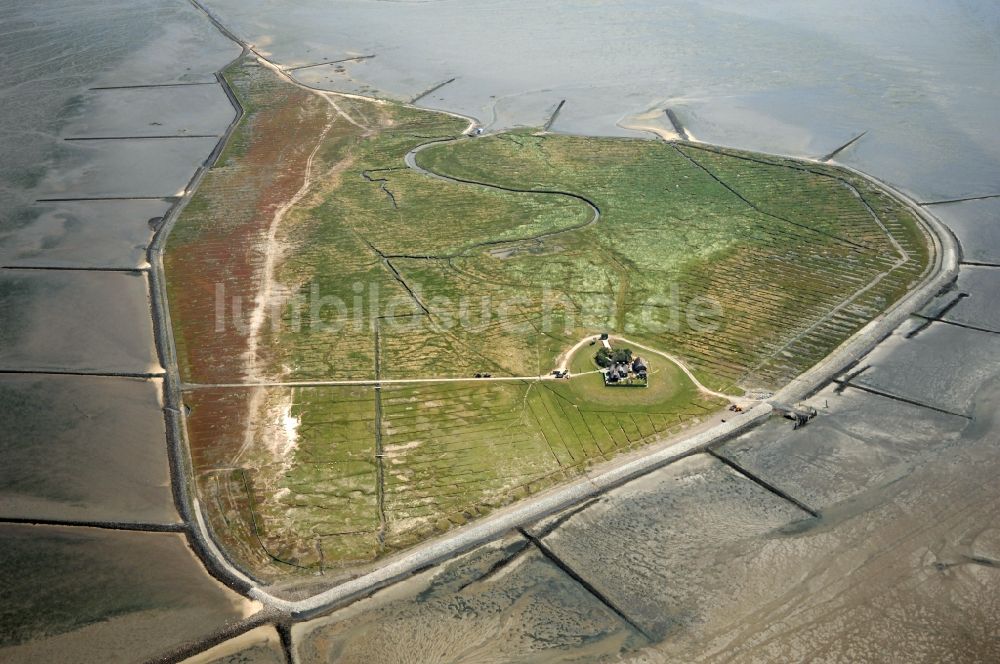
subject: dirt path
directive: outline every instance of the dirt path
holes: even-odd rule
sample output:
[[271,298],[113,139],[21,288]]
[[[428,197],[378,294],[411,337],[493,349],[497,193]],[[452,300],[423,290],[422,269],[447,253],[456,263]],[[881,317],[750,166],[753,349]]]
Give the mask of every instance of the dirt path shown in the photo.
[[[599,339],[597,334],[582,339],[557,357],[557,365],[551,374],[532,376],[464,377],[432,377],[397,379],[318,380],[286,381],[204,384],[185,384],[184,389],[287,387],[346,386],[362,386],[468,382],[472,383],[489,382],[533,382],[551,380],[561,380],[554,372],[569,372],[569,362],[573,355],[585,346]],[[679,367],[701,393],[739,403],[748,403],[761,401],[742,396],[731,395],[713,390],[704,385],[684,363],[675,356],[621,336],[611,335],[608,340],[625,344],[665,358]],[[599,369],[592,371],[568,374],[572,377],[600,373]]]
[[[403,385],[410,384],[443,383],[521,382],[533,382],[555,380],[561,379],[552,374],[532,376],[464,377],[438,377],[391,379],[320,380],[285,381],[233,383],[219,383],[207,384],[189,383],[182,385],[185,390],[223,388],[301,387]],[[572,375],[578,376],[600,373],[595,370]]]
[[760,400],[752,399],[741,396],[730,395],[712,390],[701,383],[698,379],[684,363],[678,358],[670,354],[625,338],[620,336],[610,336],[609,339],[613,341],[618,341],[654,354],[669,360],[680,368],[696,387],[701,392],[707,395],[724,399],[735,402],[754,402]]
[[277,284],[274,277],[275,267],[281,252],[277,239],[278,230],[282,220],[289,211],[300,202],[311,186],[313,181],[312,171],[314,159],[334,123],[332,119],[323,127],[316,144],[306,160],[303,183],[293,196],[276,210],[269,225],[264,247],[265,258],[262,277],[249,323],[247,361],[247,374],[252,379],[260,379],[260,374],[257,364],[257,354],[261,329],[266,319],[267,311],[273,297]]
[[[701,383],[689,368],[678,358],[670,354],[617,335],[609,335],[609,341],[617,341],[635,347],[662,357],[670,361],[680,368],[701,393],[735,402],[752,402],[756,400],[740,396],[730,395],[712,390]],[[557,370],[562,371],[568,371],[569,362],[573,355],[586,345],[601,338],[597,335],[586,337],[559,356]]]
[[[319,134],[315,145],[307,158],[301,186],[291,197],[276,210],[269,225],[263,249],[265,257],[262,276],[249,323],[246,362],[247,384],[261,387],[269,384],[265,372],[259,365],[258,358],[262,332],[269,312],[274,313],[281,304],[282,295],[281,288],[275,277],[276,268],[283,254],[283,249],[278,239],[280,227],[288,212],[297,206],[309,192],[317,178],[314,172],[315,158],[333,127],[342,119],[357,127],[367,134],[372,129],[359,123],[341,109],[330,95],[316,93],[328,102],[333,112]],[[242,445],[233,458],[235,464],[254,443],[255,428],[251,425],[264,405],[264,389],[255,389],[249,399],[248,408],[249,415]],[[350,165],[351,159],[345,159],[323,173],[323,178],[327,179],[346,169]],[[286,440],[281,447],[287,449],[294,445],[294,440]],[[294,434],[294,429],[288,429],[289,435]]]

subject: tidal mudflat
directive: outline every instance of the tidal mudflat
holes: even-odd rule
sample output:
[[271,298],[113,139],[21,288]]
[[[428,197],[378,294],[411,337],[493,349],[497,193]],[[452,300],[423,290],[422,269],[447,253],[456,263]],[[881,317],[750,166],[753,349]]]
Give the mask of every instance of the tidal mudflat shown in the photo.
[[330,616],[293,626],[295,653],[301,662],[401,662],[415,658],[421,661],[483,662],[488,661],[550,662],[599,661],[644,644],[644,637],[607,606],[585,591],[578,582],[549,560],[524,538],[514,534],[372,596]]
[[830,508],[848,509],[853,500],[859,505],[874,503],[894,483],[911,474],[915,468],[950,453],[969,421],[963,417],[930,410],[882,396],[872,395],[855,388],[830,386],[809,401],[821,413],[805,432],[794,429],[785,421],[776,420],[718,448],[717,452],[779,488],[810,507],[825,514]]
[[958,238],[963,249],[963,259],[967,261],[1000,264],[1000,197],[935,205],[930,207],[931,212],[950,227]]
[[[5,110],[2,122],[6,158],[0,168],[0,230],[8,231],[39,196],[38,186],[45,180],[50,194],[57,191],[80,195],[113,192],[127,196],[176,194],[176,183],[185,184],[192,173],[174,171],[169,187],[150,186],[159,170],[155,153],[131,165],[132,174],[109,159],[109,151],[80,150],[65,141],[67,127],[79,129],[82,122],[104,127],[109,118],[93,117],[88,121],[80,114],[84,108],[101,109],[93,104],[101,94],[91,88],[115,86],[146,86],[197,82],[214,83],[214,71],[240,52],[187,3],[129,2],[105,2],[97,6],[66,0],[41,6],[9,5],[0,10],[3,37],[0,41],[5,66],[0,78]],[[150,113],[149,104],[118,105],[112,116],[130,128],[164,120],[164,112]],[[141,190],[127,191],[107,177],[116,172],[127,181],[147,183]],[[101,159],[111,171],[83,174],[88,168],[83,160],[91,156]],[[182,111],[190,121],[196,109],[189,106]],[[80,189],[74,193],[65,188],[72,183]],[[66,181],[75,168],[75,183]],[[201,110],[218,106],[214,101]],[[216,131],[223,131],[227,120]]]
[[202,84],[171,85],[148,87],[135,87],[97,86],[78,96],[64,115],[61,131],[66,141],[109,139],[121,140],[162,137],[192,138],[197,136],[219,138],[232,119],[234,110],[223,89],[213,81]]
[[[40,202],[69,199],[134,198],[164,198],[182,195],[195,169],[207,158],[218,141],[217,137],[202,138],[151,138],[138,140],[99,139],[67,143],[62,147],[59,167],[48,172],[35,191]],[[150,169],[143,165],[154,165]]]
[[4,434],[0,443],[0,454],[5,460],[0,469],[0,517],[11,518],[165,524],[180,522],[173,503],[166,446],[153,444],[165,436],[160,399],[161,381],[97,376],[61,376],[30,374],[7,374],[0,376],[0,429]]
[[946,292],[925,308],[921,315],[948,323],[972,328],[982,331],[1000,333],[1000,270],[993,266],[977,265],[966,265],[962,270],[953,289]]
[[638,625],[655,641],[692,629],[722,601],[728,599],[733,581],[744,585],[768,582],[749,573],[742,563],[749,553],[768,546],[768,540],[779,537],[778,528],[812,518],[809,514],[761,488],[709,456],[701,455],[680,461],[611,493],[574,515],[542,541],[549,549]]
[[[160,381],[110,376],[160,372],[153,336],[146,273],[129,270],[146,268],[146,246],[172,201],[162,199],[183,190],[215,139],[157,139],[133,149],[126,140],[70,141],[74,138],[111,138],[156,132],[222,135],[233,113],[213,73],[240,52],[188,3],[56,1],[44,5],[9,3],[0,8],[0,98],[5,111],[0,123],[5,158],[0,166],[0,387],[0,442],[5,460],[0,474],[3,520],[56,522],[66,525],[34,526],[5,523],[0,528],[4,605],[0,619],[0,660],[102,662],[148,660],[240,621],[257,607],[212,579],[181,534],[137,531],[180,527],[171,490]],[[88,198],[96,196],[129,199],[37,202],[42,198]],[[80,522],[114,526],[122,531],[73,525]],[[184,90],[172,98],[165,90]]]
[[0,369],[61,372],[147,374],[160,371],[154,345],[146,276],[139,273],[83,272],[8,269],[0,272],[0,316],[3,322],[0,332]]
[[230,622],[244,618],[256,610],[255,604],[212,580],[180,534],[144,533],[50,526],[0,525],[0,583],[6,594],[1,616],[0,658],[9,661],[133,662],[146,660],[176,647],[179,634],[191,639],[207,636]]
[[19,218],[0,229],[0,264],[4,267],[40,267],[106,269],[127,269],[147,266],[147,248],[155,229],[171,206],[167,200],[68,201],[36,204],[24,209]]
[[904,340],[899,334],[872,353],[864,362],[870,367],[850,381],[853,384],[962,415],[971,416],[976,396],[987,382],[1000,373],[1000,335],[941,323],[932,323],[911,339]]
[[[992,478],[997,471],[995,438],[997,382],[984,384],[971,410],[973,421],[853,390],[823,392],[811,402],[822,410],[815,423],[793,432],[789,424],[777,421],[719,450],[787,492],[814,503],[821,517],[761,537],[720,576],[728,591],[712,609],[633,661],[656,662],[665,658],[706,661],[759,661],[821,659],[861,661],[993,661],[1000,653],[994,627],[1000,578],[997,569],[999,532],[993,515],[1000,495]],[[598,550],[605,540],[587,540]]]

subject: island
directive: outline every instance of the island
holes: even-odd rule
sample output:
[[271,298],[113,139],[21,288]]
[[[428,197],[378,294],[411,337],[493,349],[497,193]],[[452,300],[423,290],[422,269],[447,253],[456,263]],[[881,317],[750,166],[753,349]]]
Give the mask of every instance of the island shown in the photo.
[[400,103],[308,89],[250,52],[227,69],[223,79],[244,113],[172,230],[164,259],[171,330],[182,382],[184,433],[194,494],[210,535],[233,563],[264,582],[355,575],[385,558],[654,443],[676,437],[792,380],[901,298],[930,265],[927,235],[909,208],[872,181],[830,164],[732,150],[685,140],[581,137],[528,128],[492,134],[470,119]]

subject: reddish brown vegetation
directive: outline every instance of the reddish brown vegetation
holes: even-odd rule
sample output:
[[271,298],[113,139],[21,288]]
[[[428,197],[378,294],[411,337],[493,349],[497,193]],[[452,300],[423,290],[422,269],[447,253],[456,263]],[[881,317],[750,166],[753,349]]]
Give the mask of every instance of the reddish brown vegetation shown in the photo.
[[[301,89],[282,86],[261,109],[251,111],[218,163],[205,178],[171,236],[165,262],[180,367],[184,380],[203,383],[232,382],[244,379],[248,321],[260,283],[267,230],[276,211],[302,187],[307,159],[329,119],[330,108],[319,97]],[[273,86],[273,79],[243,67],[233,85],[255,95],[267,92],[256,88]],[[225,308],[219,312],[218,293],[224,293]]]

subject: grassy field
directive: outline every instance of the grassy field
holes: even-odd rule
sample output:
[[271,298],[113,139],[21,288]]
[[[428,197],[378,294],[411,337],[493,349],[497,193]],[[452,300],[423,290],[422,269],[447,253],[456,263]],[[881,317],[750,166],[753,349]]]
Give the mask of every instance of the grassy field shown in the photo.
[[[617,333],[681,358],[706,386],[728,393],[777,388],[812,365],[903,294],[922,275],[928,260],[926,239],[910,211],[863,180],[833,167],[682,143],[547,135],[527,130],[467,139],[462,119],[389,103],[313,94],[246,59],[225,74],[248,114],[182,214],[169,240],[166,266],[171,313],[188,408],[187,427],[199,496],[216,536],[239,564],[266,580],[293,574],[348,573],[395,551],[574,476],[593,465],[717,415],[726,402],[702,395],[675,364],[642,352],[652,371],[648,388],[607,388],[592,362],[594,347],[584,345],[570,360],[572,379],[539,381],[580,338],[599,332]],[[455,382],[303,387],[220,387],[215,384],[282,381],[401,380],[451,377]],[[406,167],[405,154],[430,141],[441,141],[415,154],[419,166],[464,182],[436,178]],[[507,382],[475,381],[476,373],[518,378]]]
[[[523,133],[460,141],[420,152],[420,164],[434,171],[507,186],[586,192],[603,211],[600,223],[553,242],[553,255],[537,252],[498,262],[470,256],[462,266],[485,281],[518,279],[523,288],[550,279],[580,296],[601,287],[584,276],[602,274],[590,266],[604,262],[605,296],[615,296],[614,329],[685,358],[706,384],[722,389],[779,387],[826,355],[845,338],[901,296],[923,271],[927,261],[926,241],[911,212],[858,177],[830,167],[678,144]],[[691,326],[687,318],[706,297],[719,305],[704,318],[705,326]],[[858,292],[881,277],[871,290]]]

